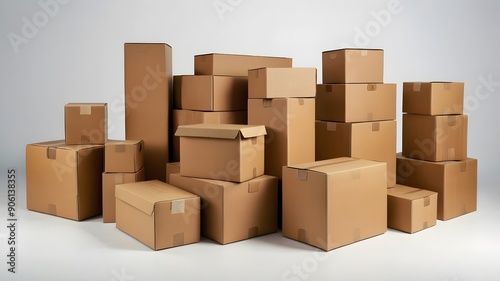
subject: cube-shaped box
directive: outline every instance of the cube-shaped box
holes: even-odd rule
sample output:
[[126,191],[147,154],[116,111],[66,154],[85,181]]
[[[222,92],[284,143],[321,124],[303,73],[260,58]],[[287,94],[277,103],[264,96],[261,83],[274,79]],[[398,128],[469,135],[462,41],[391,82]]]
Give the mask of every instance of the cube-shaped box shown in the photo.
[[248,70],[251,69],[266,67],[292,67],[292,58],[278,57],[255,56],[249,55],[225,54],[204,54],[194,56],[194,69],[195,75],[221,75],[244,76],[248,76]]
[[180,173],[180,162],[171,162],[166,164],[166,175],[167,175],[166,179],[166,183],[170,183],[170,181],[169,179],[171,174]]
[[437,213],[437,204],[438,194],[432,191],[410,187],[402,185],[396,185],[396,186],[387,190],[388,216],[387,220],[389,228],[395,229],[409,233],[413,233],[436,225]]
[[144,156],[143,152],[144,144],[143,140],[109,140],[105,145],[105,172],[110,173],[134,173],[140,170],[144,165]]
[[242,183],[235,183],[231,182],[179,176],[179,174],[170,174],[170,180],[171,184],[178,186],[201,197],[202,206],[201,211],[201,232],[203,236],[216,241],[222,244],[225,244],[247,239],[266,234],[277,232],[277,193],[278,183],[277,178],[270,176],[264,175]]
[[360,122],[373,121],[392,120],[396,119],[396,84],[321,84],[317,85],[316,102],[316,120],[343,122]]
[[417,114],[436,115],[463,114],[464,90],[464,83],[460,82],[403,82],[403,112]]
[[438,161],[463,160],[467,159],[467,137],[468,119],[467,115],[441,115],[437,116],[414,114],[403,114],[402,137],[403,141],[402,150],[402,155],[406,157],[430,161]]
[[397,182],[400,184],[433,191],[438,193],[437,219],[442,220],[448,220],[477,210],[477,160],[471,158],[461,161],[451,161],[433,162],[407,158],[398,154],[397,161]]
[[108,139],[107,130],[107,103],[69,103],[65,105],[65,144],[69,145],[86,144],[104,145]]
[[180,137],[180,151],[181,165],[180,174],[184,176],[223,180],[227,181],[240,182],[246,181],[264,174],[264,137],[266,134],[266,130],[264,126],[260,126],[229,124],[196,124],[194,125],[179,126],[175,135]]
[[338,83],[383,83],[384,57],[384,53],[382,49],[341,49],[337,50],[325,51],[322,54],[322,62],[323,84]]
[[102,180],[101,176],[104,166],[103,160],[104,152],[104,145],[68,145],[67,146],[63,140],[31,144],[26,145],[26,187],[27,209],[79,221],[101,214],[102,208]]
[[248,98],[281,98],[294,97],[298,98],[315,97],[316,93],[316,68],[266,68],[252,69],[248,71]]
[[348,158],[337,158],[327,160],[301,164],[283,168],[283,236],[309,244],[327,251],[371,237],[385,233],[387,229],[387,197],[386,164],[369,160]]
[[158,250],[199,242],[200,238],[200,197],[174,186],[155,180],[123,184],[116,185],[116,227],[126,233],[135,238],[154,250]]

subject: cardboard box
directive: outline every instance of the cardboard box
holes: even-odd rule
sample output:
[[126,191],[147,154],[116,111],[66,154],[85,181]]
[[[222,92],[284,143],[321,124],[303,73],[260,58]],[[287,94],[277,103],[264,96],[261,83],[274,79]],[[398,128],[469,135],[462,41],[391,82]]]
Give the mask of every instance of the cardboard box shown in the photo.
[[267,133],[265,140],[265,174],[274,176],[282,179],[282,167],[285,166],[314,161],[315,145],[314,136],[314,98],[277,98],[275,99],[249,99],[248,116],[248,123],[255,125],[265,125]]
[[194,69],[195,75],[219,75],[242,76],[248,76],[248,70],[265,67],[292,67],[292,58],[256,56],[248,55],[221,54],[204,54],[194,56]]
[[403,112],[417,114],[436,115],[463,114],[464,90],[464,83],[458,82],[403,82]]
[[276,232],[277,228],[277,178],[265,175],[258,177],[246,182],[238,183],[223,181],[185,177],[173,173],[170,177],[171,184],[178,186],[201,197],[201,232],[203,236],[216,241],[222,244],[230,243]]
[[125,59],[125,135],[127,140],[144,140],[144,151],[146,178],[148,180],[157,179],[165,182],[165,165],[169,160],[169,133],[171,117],[172,89],[172,48],[166,44],[140,44],[128,43],[124,45]]
[[396,84],[321,84],[317,85],[316,102],[316,120],[343,122],[360,122],[373,121],[392,120],[396,119]]
[[396,183],[396,155],[397,151],[396,142],[396,121],[390,121],[371,122],[355,123],[340,123],[334,122],[316,121],[316,161],[341,157],[349,157],[366,159],[375,161],[379,161],[387,163],[387,181],[388,187],[393,187]]
[[172,162],[166,164],[166,183],[170,183],[170,181],[169,179],[171,174],[180,173],[180,162]]
[[65,145],[64,140],[39,143],[26,145],[26,187],[27,209],[79,221],[101,214],[102,208],[102,180],[101,176],[104,166],[103,160],[104,154],[104,145]]
[[199,242],[200,238],[200,197],[174,186],[156,180],[140,182],[123,184],[116,185],[116,227],[126,233],[140,241],[152,249],[158,250]]
[[276,98],[295,97],[299,98],[310,97],[315,97],[316,93],[316,68],[260,68],[258,69],[252,69],[248,71],[248,98]]
[[340,49],[338,50],[324,51],[322,54],[323,84],[336,83],[383,83],[384,57],[384,51],[381,49]]
[[396,185],[396,186],[387,190],[388,210],[388,227],[409,233],[413,233],[436,225],[437,213],[437,205],[438,193],[422,189],[414,188],[402,185]]
[[406,157],[414,158],[423,160],[434,161],[463,160],[467,159],[467,139],[468,115],[449,115],[435,116],[411,114],[403,114],[403,128],[402,137],[403,141],[402,150],[402,155]]
[[342,158],[321,161],[301,164],[283,168],[283,236],[309,244],[327,251],[386,232],[387,228],[387,199],[386,164],[362,159]]
[[144,142],[141,140],[109,140],[105,145],[105,172],[110,173],[134,173],[141,169],[144,165],[144,153],[143,155]]
[[408,158],[398,155],[397,160],[397,182],[400,184],[428,190],[433,191],[438,193],[437,219],[441,220],[448,220],[477,210],[477,160],[472,158],[462,161],[454,161],[432,162]]
[[65,144],[71,145],[86,144],[91,144],[104,145],[108,139],[107,132],[107,103],[69,103],[65,105]]

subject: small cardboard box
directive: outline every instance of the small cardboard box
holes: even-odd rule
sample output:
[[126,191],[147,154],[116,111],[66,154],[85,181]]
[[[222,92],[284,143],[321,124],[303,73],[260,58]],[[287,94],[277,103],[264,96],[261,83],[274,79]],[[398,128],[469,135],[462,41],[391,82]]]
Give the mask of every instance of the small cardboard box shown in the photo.
[[116,227],[126,233],[140,241],[152,249],[157,250],[164,249],[199,242],[200,238],[200,197],[174,186],[156,180],[123,184],[116,185]]
[[383,83],[384,57],[384,51],[381,49],[338,49],[340,50],[323,51],[322,56],[323,84],[338,83]]
[[437,204],[438,194],[435,192],[422,189],[414,188],[402,185],[396,185],[396,186],[387,190],[388,210],[388,227],[409,233],[413,233],[436,225],[437,213]]
[[180,173],[180,162],[172,162],[166,164],[166,175],[167,175],[166,179],[166,183],[170,183],[170,181],[169,179],[171,174]]
[[108,139],[107,130],[107,103],[69,103],[65,105],[65,144],[69,145],[88,144],[104,145]]
[[387,197],[386,164],[363,159],[343,158],[337,158],[328,160],[302,164],[283,168],[283,236],[309,244],[327,251],[387,232]]
[[130,183],[144,181],[145,175],[143,167],[139,171],[130,173],[110,173],[106,172],[102,174],[102,191],[103,189],[102,202],[103,202],[102,211],[103,223],[114,223],[115,221],[116,208],[115,199],[115,187],[117,184]]
[[316,104],[316,120],[340,122],[360,122],[373,121],[392,120],[396,119],[396,84],[321,84],[317,85]]
[[252,69],[248,71],[248,98],[279,98],[294,97],[298,98],[315,97],[316,93],[316,68],[260,68],[258,69]]
[[242,76],[248,76],[248,69],[253,69],[265,67],[292,67],[292,58],[259,56],[228,54],[204,54],[194,56],[194,69],[195,75],[219,75]]
[[461,161],[453,161],[431,162],[407,158],[401,155],[397,155],[397,182],[400,184],[433,191],[438,193],[437,219],[442,220],[448,220],[477,210],[477,160],[471,158]]
[[463,114],[464,90],[464,83],[458,82],[403,82],[403,112],[417,114],[438,115]]
[[180,150],[181,166],[180,175],[237,182],[241,182],[246,181],[264,174],[264,137],[266,134],[266,130],[264,126],[260,126],[229,124],[197,124],[193,125],[179,126],[175,135],[180,137]]
[[242,183],[237,183],[179,176],[179,174],[171,174],[170,179],[171,184],[178,186],[201,197],[201,232],[203,236],[216,241],[222,244],[230,243],[251,238],[258,236],[276,232],[277,230],[277,193],[278,183],[277,178],[265,175],[253,179]]
[[430,161],[467,160],[467,139],[468,115],[445,115],[435,116],[415,114],[403,114],[403,126],[402,138],[403,142],[402,149],[402,155],[406,157]]
[[109,140],[105,145],[105,173],[134,173],[140,170],[144,165],[144,153],[143,155],[144,142],[141,140]]
[[79,221],[101,214],[102,208],[102,176],[104,165],[103,161],[104,153],[104,145],[68,145],[62,140],[26,145],[26,187],[27,209]]

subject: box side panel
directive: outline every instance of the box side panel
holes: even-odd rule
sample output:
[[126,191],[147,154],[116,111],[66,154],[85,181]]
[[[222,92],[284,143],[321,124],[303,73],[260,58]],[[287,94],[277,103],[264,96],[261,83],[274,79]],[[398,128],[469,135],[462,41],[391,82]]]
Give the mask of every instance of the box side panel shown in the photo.
[[122,201],[123,200],[116,199],[116,227],[122,231],[135,238],[146,245],[152,249],[155,249],[155,235],[154,231],[155,227],[154,222],[154,215],[149,215],[130,205]]
[[104,171],[104,146],[100,146],[95,148],[79,151],[78,156],[78,168],[77,166],[78,174],[77,176],[78,184],[79,214],[79,219],[86,219],[98,215],[102,213],[102,174]]
[[287,141],[288,141],[287,162],[282,166],[313,162],[315,161],[315,102],[314,98],[292,98],[287,99],[288,105],[288,112],[287,116],[288,122],[288,134]]

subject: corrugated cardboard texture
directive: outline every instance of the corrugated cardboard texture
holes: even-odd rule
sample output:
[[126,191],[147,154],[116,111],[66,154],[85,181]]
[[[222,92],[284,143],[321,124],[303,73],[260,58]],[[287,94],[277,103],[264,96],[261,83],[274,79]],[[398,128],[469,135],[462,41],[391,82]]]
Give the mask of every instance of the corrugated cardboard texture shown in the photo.
[[464,83],[458,82],[403,82],[403,112],[417,114],[435,115],[458,114],[463,114],[464,88]]
[[65,105],[65,143],[69,145],[90,144],[104,145],[108,139],[107,132],[107,103],[70,103]]
[[128,140],[124,141],[110,140],[105,145],[105,172],[110,173],[134,173],[140,170],[144,165],[144,142],[141,140]]
[[180,162],[172,162],[166,164],[166,183],[170,183],[170,181],[169,179],[171,174],[180,173]]
[[258,69],[249,70],[248,75],[248,98],[279,98],[294,97],[298,98],[315,97],[316,93],[316,68],[260,68]]
[[326,51],[322,53],[323,80],[323,84],[336,83],[383,83],[384,57],[384,52],[380,49],[342,49],[338,50]]
[[195,75],[221,75],[244,76],[248,76],[248,70],[253,69],[267,67],[292,67],[292,58],[256,56],[246,55],[221,54],[204,54],[194,56],[194,69]]

